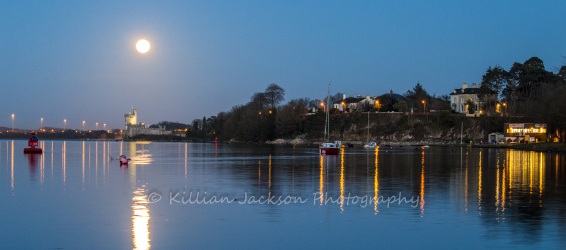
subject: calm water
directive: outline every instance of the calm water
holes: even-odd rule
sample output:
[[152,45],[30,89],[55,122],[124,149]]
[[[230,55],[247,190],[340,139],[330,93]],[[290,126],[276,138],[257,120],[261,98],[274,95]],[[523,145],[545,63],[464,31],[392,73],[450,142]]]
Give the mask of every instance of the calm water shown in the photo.
[[[456,148],[380,148],[376,151],[349,147],[338,156],[319,156],[316,148],[309,147],[207,144],[73,141],[43,141],[41,145],[45,152],[41,155],[23,155],[23,149],[28,141],[0,141],[0,249],[219,249],[362,248],[566,248],[566,176],[563,155],[505,150]],[[120,167],[116,158],[122,153],[132,159],[128,167]]]

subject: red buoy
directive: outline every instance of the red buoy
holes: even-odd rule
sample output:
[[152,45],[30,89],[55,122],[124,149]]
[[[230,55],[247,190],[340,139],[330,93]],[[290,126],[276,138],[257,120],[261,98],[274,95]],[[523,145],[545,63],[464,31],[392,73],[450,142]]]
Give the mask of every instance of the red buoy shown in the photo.
[[28,144],[29,148],[24,148],[24,153],[42,153],[42,149],[37,147],[39,145],[37,135],[36,137],[36,133],[32,132],[29,139],[28,140]]

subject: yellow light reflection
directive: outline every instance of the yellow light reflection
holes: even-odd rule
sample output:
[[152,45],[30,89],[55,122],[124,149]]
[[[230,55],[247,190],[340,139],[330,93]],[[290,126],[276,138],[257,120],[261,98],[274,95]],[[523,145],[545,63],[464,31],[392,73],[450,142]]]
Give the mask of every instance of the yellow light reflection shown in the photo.
[[66,181],[66,141],[64,141],[62,145],[62,160],[63,178],[63,182],[65,185]]
[[97,184],[98,176],[98,142],[95,142],[95,158],[94,156],[95,160],[95,180]]
[[83,140],[82,145],[82,181],[84,184],[85,176],[85,143]]
[[478,179],[478,199],[479,213],[481,216],[481,203],[482,199],[481,195],[482,189],[482,153],[480,149],[479,156],[479,162]]
[[54,156],[54,145],[52,140],[51,149],[51,172],[52,182],[53,180],[53,176],[54,166],[53,162]]
[[102,152],[103,160],[102,158],[103,164],[103,182],[105,182],[106,172],[106,157],[105,159],[106,151],[106,142],[103,142],[103,148]]
[[495,212],[498,213],[500,201],[500,174],[501,170],[499,166],[497,166],[496,181],[495,200],[495,204],[496,208]]
[[[261,161],[258,161],[258,187],[262,186],[261,185]],[[245,164],[245,161],[244,162]]]
[[134,249],[150,249],[149,226],[149,221],[150,217],[149,210],[147,207],[147,197],[144,193],[144,189],[138,188],[134,193],[132,209],[133,209],[132,224],[133,239]]
[[[507,163],[508,171],[505,171],[503,178],[507,178],[509,184],[508,199],[507,203],[511,205],[513,201],[511,195],[513,189],[521,193],[527,193],[529,197],[529,203],[537,203],[542,207],[542,195],[544,190],[546,163],[546,155],[543,153],[518,151],[514,150],[509,150],[507,153]],[[505,179],[504,180],[503,193],[507,188]]]
[[11,189],[14,190],[14,142],[12,139],[11,144]]
[[544,174],[544,170],[543,166],[545,161],[545,156],[541,151],[539,157],[540,158],[539,165],[539,173],[538,178],[539,176],[539,203],[542,208],[542,200],[543,184]]
[[[43,154],[42,153],[40,163],[41,161],[40,168],[41,172],[40,173],[40,183],[43,184],[45,175],[45,155]],[[41,143],[41,148],[44,149],[45,149],[45,143],[43,140]]]
[[187,160],[188,156],[187,147],[188,146],[186,142],[185,144],[185,178],[186,180],[188,176],[187,165]]
[[378,176],[378,157],[379,145],[375,150],[375,166],[374,185],[374,210],[376,215],[379,212],[377,208],[378,200],[379,187]]
[[342,148],[340,149],[341,153],[341,167],[340,184],[340,208],[343,212],[344,196],[344,148]]
[[269,174],[268,185],[270,191],[271,185],[271,154],[269,157]]
[[425,202],[424,198],[425,192],[425,181],[424,170],[425,156],[425,152],[423,149],[422,154],[422,161],[421,178],[421,182],[420,199],[420,203],[421,217],[425,216],[424,215],[424,206]]
[[324,200],[324,163],[324,159],[323,155],[320,155],[320,185],[319,189],[320,195],[320,205],[322,205]]

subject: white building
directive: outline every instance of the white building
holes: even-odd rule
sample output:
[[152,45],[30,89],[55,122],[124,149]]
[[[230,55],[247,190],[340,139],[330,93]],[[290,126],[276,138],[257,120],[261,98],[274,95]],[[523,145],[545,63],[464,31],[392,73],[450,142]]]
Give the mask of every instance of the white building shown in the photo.
[[468,88],[468,85],[464,82],[461,89],[454,89],[453,93],[450,94],[451,98],[451,106],[453,111],[460,113],[464,113],[469,114],[467,109],[466,104],[470,99],[475,105],[475,114],[480,114],[480,101],[478,96],[480,92],[480,90],[474,82],[471,87],[472,88]]
[[370,97],[368,94],[364,99],[361,94],[358,94],[356,98],[354,98],[352,94],[347,98],[346,99],[346,94],[343,94],[343,99],[338,102],[334,103],[333,107],[343,112],[345,108],[346,109],[352,111],[361,110],[363,104],[368,105],[371,107],[375,107],[375,101],[378,97]]
[[145,123],[137,123],[137,110],[133,108],[132,112],[124,115],[125,119],[125,125],[124,136],[125,138],[129,137],[133,137],[137,135],[171,135],[173,131],[167,131],[163,126],[159,126],[159,128],[150,128],[146,127]]

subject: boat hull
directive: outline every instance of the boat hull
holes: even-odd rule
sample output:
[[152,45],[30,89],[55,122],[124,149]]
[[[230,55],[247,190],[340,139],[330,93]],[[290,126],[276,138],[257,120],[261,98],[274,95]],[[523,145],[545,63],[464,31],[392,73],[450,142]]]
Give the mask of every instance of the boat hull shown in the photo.
[[319,150],[320,154],[333,155],[338,154],[339,152],[339,148],[324,148],[323,147],[319,148]]

